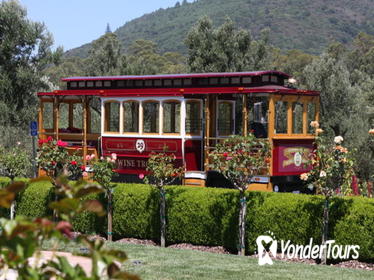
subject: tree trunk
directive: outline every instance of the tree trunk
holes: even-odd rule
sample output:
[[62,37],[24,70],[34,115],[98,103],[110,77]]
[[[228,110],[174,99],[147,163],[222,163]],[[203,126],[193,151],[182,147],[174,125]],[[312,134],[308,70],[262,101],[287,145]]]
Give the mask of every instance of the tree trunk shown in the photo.
[[108,229],[107,236],[108,241],[112,241],[112,189],[109,189],[108,192],[108,204],[107,208],[108,222]]
[[[323,228],[322,241],[322,245],[326,245],[327,240],[328,236],[328,231],[329,213],[329,198],[325,198],[324,208],[323,217]],[[324,251],[323,251],[321,263],[323,264],[327,264],[327,248],[324,248]]]
[[160,228],[161,234],[160,239],[161,247],[165,247],[166,229],[166,203],[165,190],[162,186],[160,189]]
[[245,228],[246,222],[245,224],[247,208],[247,203],[244,191],[240,191],[240,202],[239,221],[239,242],[238,255],[240,255],[244,256],[245,254]]
[[[10,219],[13,220],[14,220],[16,212],[16,200],[17,194],[16,194],[12,203],[11,202],[10,213]],[[10,186],[11,185],[14,183],[14,178],[11,178]]]

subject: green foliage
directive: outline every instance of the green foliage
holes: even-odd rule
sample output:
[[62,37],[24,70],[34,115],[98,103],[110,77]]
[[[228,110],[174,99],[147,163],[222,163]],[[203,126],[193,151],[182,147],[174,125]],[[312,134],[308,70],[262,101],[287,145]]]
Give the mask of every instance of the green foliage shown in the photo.
[[102,158],[100,159],[95,159],[89,155],[87,156],[88,162],[91,166],[93,174],[93,180],[97,182],[103,187],[106,189],[110,189],[112,186],[111,182],[114,177],[114,176],[118,174],[114,172],[115,164],[117,158],[117,154],[112,154],[111,157]]
[[174,154],[167,153],[166,151],[162,153],[151,153],[149,158],[147,162],[147,166],[146,171],[150,173],[144,178],[145,182],[159,188],[172,184],[174,181],[182,176],[184,171],[184,167],[175,167],[176,162],[176,158]]
[[159,195],[157,191],[150,186],[137,184],[118,184],[113,193],[113,228],[114,238],[131,237],[137,238],[159,240],[159,226],[160,222],[159,215]]
[[[61,199],[49,203],[52,209],[56,210],[62,220],[59,223],[55,223],[46,218],[39,218],[33,219],[22,216],[18,216],[15,220],[8,220],[4,218],[0,218],[0,253],[2,261],[0,267],[3,271],[12,269],[19,279],[100,279],[104,274],[109,279],[139,279],[135,276],[120,270],[119,262],[124,262],[127,258],[126,254],[122,251],[116,250],[109,250],[104,247],[104,242],[98,240],[94,241],[90,241],[86,236],[81,236],[77,238],[77,242],[88,249],[87,257],[91,260],[92,266],[89,278],[85,271],[79,265],[75,267],[71,265],[65,257],[47,260],[40,265],[30,266],[29,261],[30,257],[38,257],[43,241],[55,238],[61,242],[67,242],[72,236],[72,228],[70,222],[75,215],[83,211],[87,211],[98,213],[102,212],[102,205],[96,200],[87,200],[81,199],[88,195],[101,192],[103,190],[98,186],[88,185],[83,182],[78,182],[73,185],[69,185],[66,178],[61,177],[56,180],[55,188]],[[23,183],[13,183],[0,191],[0,206],[9,208],[18,193],[24,190],[26,185]],[[31,182],[40,182],[42,179],[36,179]]]
[[31,165],[29,157],[25,151],[21,148],[17,146],[13,148],[5,150],[0,145],[0,175],[8,177],[12,180],[16,177],[26,176],[29,169]]
[[1,115],[5,115],[0,120],[0,125],[5,125],[9,123],[15,126],[24,126],[34,115],[36,111],[37,99],[34,93],[39,90],[48,88],[47,83],[43,80],[42,71],[50,64],[56,61],[61,53],[61,48],[54,53],[51,48],[53,42],[51,34],[47,32],[43,23],[28,21],[26,10],[16,1],[11,0],[0,2],[0,28],[1,32],[0,51],[0,106],[4,104],[6,110],[2,110]]
[[121,59],[121,46],[119,41],[117,37],[114,33],[108,32],[96,40],[92,44],[92,48],[90,49],[88,58],[86,62],[87,64],[86,70],[88,75],[92,76],[115,75],[119,75],[118,71]]
[[238,72],[247,70],[258,70],[268,68],[269,49],[266,31],[257,42],[252,40],[249,32],[243,29],[239,30],[235,30],[234,24],[229,18],[220,26],[214,30],[211,19],[204,17],[190,30],[186,38],[186,44],[188,48],[188,64],[191,72]]
[[[319,54],[333,39],[348,44],[361,30],[369,34],[374,34],[374,26],[371,16],[374,12],[372,3],[366,0],[354,1],[347,0],[331,1],[316,0],[303,3],[293,0],[264,1],[242,0],[201,0],[175,7],[161,9],[133,20],[118,28],[115,32],[126,50],[137,39],[142,38],[156,42],[160,47],[161,52],[170,51],[187,54],[187,48],[183,43],[186,35],[193,25],[203,16],[207,16],[213,19],[214,28],[224,23],[225,16],[230,16],[237,26],[246,30],[250,29],[256,38],[260,36],[261,28],[270,28],[270,43],[283,50],[298,49],[308,53]],[[90,44],[69,51],[69,55],[87,57]]]
[[232,182],[237,189],[241,191],[245,191],[251,178],[256,175],[260,175],[269,168],[270,148],[268,141],[257,138],[251,133],[247,136],[233,136],[226,139],[222,144],[218,144],[214,150],[209,155],[210,164],[209,166],[212,170],[216,170],[222,173],[228,180]]
[[80,166],[81,160],[76,155],[70,156],[66,148],[67,143],[60,140],[57,141],[52,139],[52,137],[48,137],[46,140],[40,139],[38,144],[40,145],[37,157],[37,162],[40,168],[45,171],[50,178],[55,179],[59,176],[63,174],[68,175],[68,174],[74,178],[80,178],[82,173],[81,164]]
[[[335,137],[333,144],[330,139],[321,137],[321,134],[317,134],[315,141],[316,148],[309,163],[312,165],[312,169],[307,173],[300,174],[301,179],[312,184],[317,189],[317,193],[323,194],[327,199],[335,195],[351,194],[351,188],[352,178],[354,174],[353,167],[354,164],[351,153],[347,149],[342,146],[343,138],[340,136]],[[318,130],[318,123],[314,121],[312,123]]]
[[[374,245],[373,235],[374,229],[374,204],[373,199],[363,198],[358,199],[344,198],[339,203],[345,206],[344,217],[336,221],[336,224],[333,230],[332,234],[337,243],[346,245],[359,243],[360,247],[360,259],[373,259]],[[361,242],[356,239],[358,234]],[[342,209],[336,209],[336,212],[340,214],[338,211]]]
[[26,189],[22,192],[21,192],[17,201],[17,215],[32,218],[44,217],[49,216],[53,213],[51,211],[48,207],[49,202],[53,200],[53,192],[52,184],[47,181],[37,182],[28,184]]
[[[232,251],[237,251],[237,223],[239,196],[238,191],[227,189],[203,188],[197,188],[177,186],[170,186],[166,188],[167,210],[167,240],[169,244],[185,242],[199,245],[222,246]],[[312,237],[314,244],[321,244],[322,217],[324,201],[323,197],[319,196],[279,193],[246,192],[247,202],[249,211],[246,220],[246,240],[248,251],[252,253],[255,249],[255,239],[260,235],[272,231],[278,239],[290,240],[297,244],[307,244]],[[126,237],[159,240],[159,193],[150,186],[138,184],[118,184],[113,193],[113,227],[114,237],[118,239]],[[337,197],[331,199],[330,208],[330,215],[329,238],[337,240],[337,244],[356,244],[363,248],[360,252],[360,259],[374,259],[373,241],[371,237],[374,233],[374,199],[355,197]],[[51,185],[46,182],[32,182],[17,202],[19,213],[35,218],[40,214],[50,213],[45,203],[37,203],[39,211],[26,210],[34,206],[30,200],[41,201],[46,201],[50,196]],[[74,229],[86,233],[102,233],[104,221],[100,218],[95,218],[84,211],[75,216],[73,221]],[[102,199],[99,194],[89,194],[86,199]]]

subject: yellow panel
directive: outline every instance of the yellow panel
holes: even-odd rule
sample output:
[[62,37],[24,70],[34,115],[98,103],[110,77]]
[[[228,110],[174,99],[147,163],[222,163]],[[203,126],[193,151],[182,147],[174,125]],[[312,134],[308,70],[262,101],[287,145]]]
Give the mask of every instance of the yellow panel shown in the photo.
[[247,189],[247,190],[251,191],[255,191],[272,192],[273,190],[272,185],[271,183],[265,184],[255,183],[251,183],[253,184],[250,184],[248,188]]
[[190,186],[201,187],[205,187],[205,180],[201,179],[190,178],[186,178],[185,180],[184,178],[183,185]]

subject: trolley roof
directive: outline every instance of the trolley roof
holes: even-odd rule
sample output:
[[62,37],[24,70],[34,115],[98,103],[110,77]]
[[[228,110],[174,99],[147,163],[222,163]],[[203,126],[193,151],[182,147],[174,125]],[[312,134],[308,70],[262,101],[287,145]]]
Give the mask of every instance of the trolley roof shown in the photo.
[[216,94],[257,93],[273,93],[297,95],[320,95],[317,91],[304,90],[296,89],[292,87],[286,86],[286,80],[291,76],[283,72],[270,70],[272,71],[238,72],[219,73],[177,74],[134,76],[108,76],[86,77],[75,77],[63,78],[62,81],[66,82],[66,90],[59,90],[51,92],[46,92],[38,93],[39,96],[53,96],[57,95],[74,96],[91,95],[105,97],[114,97],[171,96],[182,96]]

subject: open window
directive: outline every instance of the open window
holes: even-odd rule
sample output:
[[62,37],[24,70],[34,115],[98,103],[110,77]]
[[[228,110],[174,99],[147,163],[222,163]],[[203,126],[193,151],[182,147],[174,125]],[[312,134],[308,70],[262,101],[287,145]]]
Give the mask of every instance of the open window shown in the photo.
[[304,104],[299,102],[293,102],[292,105],[292,133],[295,134],[302,134],[303,132],[303,118]]
[[105,132],[118,133],[120,132],[120,103],[116,101],[107,101],[105,104],[105,126],[104,128]]
[[180,110],[181,106],[179,101],[170,100],[172,101],[167,101],[163,102],[163,133],[167,133],[178,134],[180,133]]
[[43,102],[43,109],[42,113],[43,123],[43,129],[49,130],[53,130],[53,103],[51,102]]
[[200,135],[201,133],[201,126],[202,122],[201,115],[201,102],[198,100],[188,100],[186,103],[186,113],[185,126],[186,134],[193,135]]
[[234,133],[234,102],[232,101],[218,101],[217,122],[217,127],[218,135],[221,136],[226,136],[230,135]]
[[309,134],[313,134],[314,132],[314,128],[310,126],[311,121],[315,121],[316,119],[316,111],[317,113],[316,107],[316,103],[308,103],[307,108],[307,122],[308,132]]
[[127,101],[123,103],[123,132],[126,133],[138,133],[139,131],[139,102],[135,101]]
[[278,134],[286,134],[287,132],[287,126],[288,120],[287,107],[288,103],[285,101],[277,101],[275,104],[275,133]]
[[160,106],[158,101],[147,101],[143,103],[143,132],[146,133],[159,133],[159,108]]
[[268,126],[268,106],[269,106],[267,97],[253,97],[249,99],[249,127],[250,129],[257,138],[267,138],[268,134],[267,128]]

